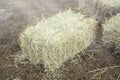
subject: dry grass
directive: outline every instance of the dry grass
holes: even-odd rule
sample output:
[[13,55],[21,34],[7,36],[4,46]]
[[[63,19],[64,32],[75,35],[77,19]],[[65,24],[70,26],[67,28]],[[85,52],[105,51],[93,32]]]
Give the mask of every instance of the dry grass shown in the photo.
[[120,6],[120,0],[101,0],[101,1],[103,4],[111,7]]
[[110,16],[114,13],[116,13],[112,11],[114,10],[112,6],[108,6],[104,1],[105,0],[79,0],[79,7],[76,9],[75,9],[78,13],[80,11],[84,13],[82,14],[86,14],[88,16],[95,16],[97,21],[100,22],[104,22],[105,18],[108,17],[106,18],[112,17]]
[[[0,3],[1,8],[0,11],[0,25],[1,23],[0,30],[0,54],[1,52],[0,59],[0,79],[3,80],[50,80],[54,80],[53,75],[50,71],[46,72],[44,70],[44,66],[40,64],[35,65],[31,63],[28,59],[24,58],[25,55],[21,54],[17,54],[20,50],[19,46],[17,42],[18,40],[18,36],[21,31],[26,28],[28,23],[31,24],[35,23],[36,25],[36,17],[38,21],[39,20],[41,19],[41,14],[45,14],[45,17],[49,17],[53,15],[59,11],[59,10],[63,10],[68,6],[71,8],[76,9],[78,6],[77,0],[33,0],[35,1],[29,0],[1,0]],[[92,49],[88,50],[90,48],[87,48],[87,51],[85,49],[85,53],[81,55],[81,53],[76,56],[70,60],[67,61],[58,71],[58,78],[60,75],[61,79],[55,79],[58,80],[120,80],[120,67],[114,67],[120,65],[120,48],[118,46],[118,51],[114,48],[114,44],[108,43],[106,46],[106,44],[101,46],[102,48],[99,47],[98,44],[91,47]],[[116,15],[120,10],[119,6],[115,8],[110,9],[106,9],[106,8],[107,7],[102,5],[107,3],[102,4],[98,2],[98,3],[93,2],[93,0],[80,0],[83,1],[88,1],[86,2],[85,2],[81,12],[83,13],[87,13],[91,16],[92,15],[97,14],[97,21],[103,21],[104,23],[104,19],[107,16],[111,15],[111,11]],[[112,41],[119,45],[118,41],[119,42],[120,42],[117,38],[116,34],[119,36],[117,32],[113,30],[113,32],[109,31],[108,31],[104,33],[104,37],[106,37],[106,41]],[[117,53],[116,51],[119,55],[117,59],[116,57],[112,55]],[[9,4],[15,1],[17,1],[17,4]],[[108,8],[112,7],[110,3]],[[96,32],[100,33],[98,29]],[[98,0],[101,1],[103,0]],[[110,2],[109,0],[107,1]],[[81,11],[76,11],[79,12]],[[107,14],[110,13],[109,15]],[[65,21],[68,22],[70,21]],[[73,23],[68,23],[71,24]]]
[[[120,68],[120,65],[115,65],[117,66],[112,66],[99,69],[96,69],[88,72],[88,74],[93,74],[90,80],[94,80],[92,79],[96,80],[100,80],[103,79],[102,76],[103,75],[107,73],[105,72],[108,72],[113,69],[114,70],[118,68]],[[116,80],[119,80],[119,76],[120,76],[119,74]],[[106,75],[106,77],[107,77],[107,76]]]
[[119,45],[120,45],[120,14],[116,14],[118,15],[112,17],[110,20],[109,20],[105,22],[107,23],[103,24],[104,30],[104,39],[107,43],[108,42],[110,41],[115,43]]
[[94,39],[94,31],[96,24],[95,20],[93,19],[87,18],[86,17],[79,13],[75,13],[70,10],[69,10],[62,13],[60,13],[50,18],[46,19],[45,19],[40,22],[35,26],[28,27],[20,36],[21,46],[20,44],[22,51],[23,55],[24,55],[34,64],[36,64],[42,62],[44,63],[46,69],[47,68],[53,70],[57,68],[62,65],[62,63],[66,61],[70,58],[74,57],[75,54],[80,52],[87,48],[93,41]]
[[103,20],[105,16],[106,17],[108,17],[106,18],[111,17],[111,14],[115,14],[119,12],[120,12],[118,6],[119,8],[120,2],[119,0],[79,0],[79,4],[78,11],[81,11],[89,16],[95,16],[99,18],[101,19],[99,20]]
[[94,71],[89,71],[89,73],[92,73],[102,71],[107,71],[109,69],[119,68],[120,66],[120,65],[116,65],[118,66],[112,66],[99,69],[93,70]]

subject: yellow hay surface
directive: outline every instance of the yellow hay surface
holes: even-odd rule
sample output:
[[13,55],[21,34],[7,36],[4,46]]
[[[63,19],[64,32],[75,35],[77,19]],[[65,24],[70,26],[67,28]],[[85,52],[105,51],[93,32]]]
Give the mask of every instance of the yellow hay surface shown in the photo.
[[111,41],[120,42],[120,14],[116,14],[118,15],[112,17],[110,20],[106,21],[107,22],[103,25],[104,29],[104,35],[105,41]]
[[76,54],[85,49],[93,42],[94,38],[94,30],[96,25],[96,21],[94,19],[86,18],[85,17],[85,16],[79,13],[75,13],[70,10],[68,10],[62,13],[59,13],[56,15],[52,17],[45,19],[33,26],[28,27],[20,36],[21,45],[20,45],[22,50],[22,54],[27,56],[26,57],[33,63],[36,64],[42,62],[44,63],[45,67],[46,68],[52,70],[56,69],[57,68],[62,65],[62,63],[75,56],[75,54]]

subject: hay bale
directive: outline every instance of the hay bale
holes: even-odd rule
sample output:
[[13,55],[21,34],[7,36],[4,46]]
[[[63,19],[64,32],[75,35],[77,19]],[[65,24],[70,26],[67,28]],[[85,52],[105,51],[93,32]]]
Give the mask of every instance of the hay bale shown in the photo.
[[75,56],[75,54],[76,54],[85,49],[93,42],[94,38],[94,30],[96,25],[96,21],[94,19],[86,18],[85,17],[85,16],[79,13],[72,12],[71,10],[67,10],[67,11],[58,14],[54,16],[43,20],[34,26],[31,26],[26,29],[20,36],[21,46],[20,44],[22,51],[23,55],[25,55],[32,63],[36,64],[42,62],[44,63],[45,67],[46,68],[52,70],[56,69],[57,68],[62,65],[62,63]]
[[104,30],[104,37],[103,38],[105,42],[114,42],[118,44],[118,42],[120,46],[120,13],[118,14],[117,15],[112,17],[112,18],[105,22],[107,23],[103,24]]

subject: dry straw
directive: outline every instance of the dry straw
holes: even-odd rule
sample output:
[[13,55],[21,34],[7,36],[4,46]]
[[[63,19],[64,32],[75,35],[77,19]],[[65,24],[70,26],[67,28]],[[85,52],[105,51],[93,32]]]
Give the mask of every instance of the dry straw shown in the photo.
[[113,43],[113,41],[117,43],[119,42],[120,45],[120,14],[116,14],[118,15],[112,17],[112,18],[107,21],[106,22],[103,26],[104,28],[104,37],[105,41],[112,41]]
[[89,15],[87,16],[91,16],[102,17],[107,15],[107,14],[111,15],[113,8],[114,7],[115,7],[120,5],[120,1],[118,0],[79,0],[79,7],[77,8],[78,10],[79,12],[79,10],[83,12],[83,13]]
[[98,0],[100,1],[105,5],[112,7],[120,6],[120,0]]
[[79,13],[72,12],[71,10],[68,10],[62,13],[59,13],[52,17],[45,19],[33,26],[28,27],[20,36],[21,45],[20,45],[22,50],[22,54],[26,56],[32,63],[36,64],[41,62],[46,66],[44,67],[50,70],[53,70],[57,68],[62,65],[62,63],[75,56],[75,54],[76,54],[84,50],[85,49],[93,42],[94,38],[94,30],[96,25],[96,21],[94,19],[86,18],[85,17],[85,16]]
[[[99,2],[101,4],[102,2],[102,5],[107,5],[105,6],[113,7],[120,6],[120,0],[86,0],[86,1],[94,3]],[[80,0],[80,1],[81,1],[82,0]]]

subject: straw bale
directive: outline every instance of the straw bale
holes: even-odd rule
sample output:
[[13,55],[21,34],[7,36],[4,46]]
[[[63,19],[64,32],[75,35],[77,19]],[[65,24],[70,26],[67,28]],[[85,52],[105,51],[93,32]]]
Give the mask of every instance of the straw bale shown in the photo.
[[32,63],[37,64],[42,62],[44,65],[46,69],[54,70],[55,69],[60,67],[63,63],[69,59],[74,57],[75,55],[76,54],[82,51],[88,47],[94,40],[94,30],[96,25],[96,21],[93,19],[89,18],[85,18],[85,16],[80,13],[76,13],[70,10],[68,10],[64,12],[61,12],[52,17],[45,19],[44,19],[38,23],[34,26],[32,26],[28,27],[25,31],[20,34],[20,38],[22,54],[26,56]]
[[103,24],[104,30],[104,35],[103,39],[107,42],[112,41],[110,42],[114,42],[120,45],[120,13],[118,14],[117,15],[112,17],[112,18],[105,22],[105,24]]

